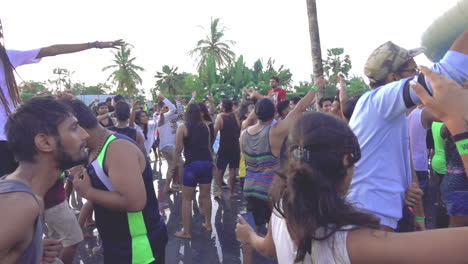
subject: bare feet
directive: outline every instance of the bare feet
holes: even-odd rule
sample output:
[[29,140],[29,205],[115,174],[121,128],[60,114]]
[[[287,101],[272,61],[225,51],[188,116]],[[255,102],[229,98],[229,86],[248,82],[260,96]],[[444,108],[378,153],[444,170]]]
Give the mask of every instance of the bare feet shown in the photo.
[[178,231],[180,232],[176,232],[175,235],[177,237],[183,239],[191,239],[191,235],[188,233],[184,231]]
[[207,232],[212,232],[212,227],[210,223],[203,223],[202,225],[205,229]]

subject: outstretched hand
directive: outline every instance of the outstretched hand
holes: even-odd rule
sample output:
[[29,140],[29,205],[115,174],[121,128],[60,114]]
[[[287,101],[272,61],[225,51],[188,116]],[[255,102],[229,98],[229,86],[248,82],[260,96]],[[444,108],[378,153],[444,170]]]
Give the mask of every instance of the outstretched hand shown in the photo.
[[125,43],[122,39],[119,39],[119,40],[103,42],[96,42],[96,48],[102,49],[105,48],[112,48],[117,49],[126,44]]
[[[424,104],[437,118],[443,122],[450,128],[448,124],[460,122],[462,124],[468,121],[468,109],[465,104],[468,100],[468,89],[466,89],[452,80],[440,74],[435,72],[424,66],[418,66],[421,71],[431,84],[433,89],[433,96],[430,96],[429,94],[420,84],[413,81],[410,82],[411,86]],[[451,131],[453,133],[457,132]]]

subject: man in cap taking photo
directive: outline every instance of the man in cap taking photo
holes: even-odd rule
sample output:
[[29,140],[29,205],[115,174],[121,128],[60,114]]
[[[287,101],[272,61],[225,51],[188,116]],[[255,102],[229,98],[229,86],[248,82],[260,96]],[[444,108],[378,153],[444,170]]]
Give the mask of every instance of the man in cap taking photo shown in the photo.
[[[405,193],[412,182],[412,173],[409,150],[408,130],[405,113],[408,108],[420,103],[420,99],[409,86],[409,81],[415,78],[430,92],[432,87],[417,70],[416,63],[413,58],[423,52],[422,48],[411,50],[407,50],[388,41],[372,52],[365,65],[365,74],[369,79],[372,90],[363,95],[357,103],[349,125],[358,138],[362,153],[362,158],[356,165],[348,196],[349,201],[353,203],[359,208],[375,215],[380,218],[382,227],[388,230],[396,230],[398,221],[402,218],[402,210],[404,205]],[[468,30],[466,30],[453,44],[442,60],[432,66],[432,70],[441,73],[462,85],[468,78]]]

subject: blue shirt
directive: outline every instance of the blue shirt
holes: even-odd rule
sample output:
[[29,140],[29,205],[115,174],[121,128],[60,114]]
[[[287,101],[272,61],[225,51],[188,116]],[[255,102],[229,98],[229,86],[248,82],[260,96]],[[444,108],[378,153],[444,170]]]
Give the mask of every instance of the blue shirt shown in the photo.
[[[404,203],[405,192],[412,181],[412,176],[409,151],[409,138],[405,113],[407,109],[403,97],[404,87],[409,78],[387,84],[364,94],[357,103],[349,125],[357,137],[361,148],[362,158],[356,165],[347,199],[357,207],[375,215],[381,219],[381,224],[395,229],[398,221],[402,216],[402,210]],[[432,70],[441,73],[462,85],[468,78],[468,55],[449,50],[442,60],[432,66]],[[413,102],[419,104],[420,100],[411,88],[410,95]],[[432,90],[431,85],[427,82],[428,88]]]

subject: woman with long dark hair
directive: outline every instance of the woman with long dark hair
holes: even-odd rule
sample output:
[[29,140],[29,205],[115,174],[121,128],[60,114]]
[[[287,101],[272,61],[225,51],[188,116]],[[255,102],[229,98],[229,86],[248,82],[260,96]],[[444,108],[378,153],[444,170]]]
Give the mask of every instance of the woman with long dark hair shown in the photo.
[[354,170],[354,164],[360,159],[360,149],[356,137],[348,126],[342,121],[331,115],[319,113],[310,113],[303,116],[296,124],[287,141],[288,166],[284,173],[278,173],[270,190],[274,208],[269,227],[268,233],[265,238],[259,237],[241,216],[236,231],[238,239],[243,245],[249,244],[264,255],[277,257],[279,263],[418,263],[464,263],[468,257],[467,245],[468,239],[468,228],[445,229],[408,233],[392,233],[379,230],[379,219],[369,214],[359,211],[349,204],[345,199]]
[[203,120],[199,105],[191,102],[187,107],[185,114],[185,123],[179,126],[176,133],[176,146],[174,158],[170,171],[174,171],[179,160],[182,150],[184,150],[185,162],[183,177],[183,183],[182,196],[183,194],[182,207],[183,230],[174,234],[180,238],[191,239],[192,202],[197,184],[199,184],[200,190],[199,198],[200,202],[200,208],[205,217],[205,221],[202,226],[210,233],[212,229],[211,224],[211,207],[212,207],[210,195],[211,183],[213,176],[213,167],[211,147],[211,139],[210,130]]
[[[149,120],[149,116],[147,112],[142,110],[139,110],[135,112],[135,122],[138,126],[136,131],[140,131],[143,135],[145,140],[144,142],[146,153],[149,157],[149,155],[152,149],[153,144],[155,141],[156,137],[157,123],[154,122],[154,120]],[[157,155],[156,152],[155,155]]]

